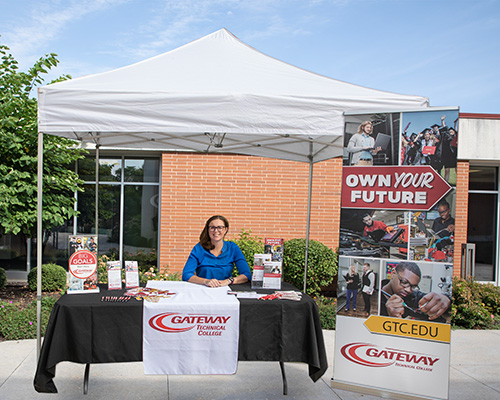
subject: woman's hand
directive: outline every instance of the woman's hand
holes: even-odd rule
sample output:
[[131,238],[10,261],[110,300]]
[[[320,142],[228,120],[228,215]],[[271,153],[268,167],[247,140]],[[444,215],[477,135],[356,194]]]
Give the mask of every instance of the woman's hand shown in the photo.
[[[205,286],[210,287],[219,287],[228,286],[232,284],[239,284],[244,283],[248,281],[248,278],[244,275],[240,275],[236,277],[231,279],[217,280],[219,279],[206,279],[203,283]],[[192,281],[195,282],[194,278]],[[200,279],[204,279],[202,278],[197,278]]]
[[219,280],[215,279],[207,279],[205,283],[205,286],[210,287],[214,287],[212,288],[219,287],[223,286]]

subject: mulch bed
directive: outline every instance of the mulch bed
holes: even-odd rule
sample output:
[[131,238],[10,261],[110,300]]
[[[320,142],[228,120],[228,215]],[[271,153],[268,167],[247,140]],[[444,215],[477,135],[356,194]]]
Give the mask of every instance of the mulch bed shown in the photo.
[[[19,283],[8,283],[6,287],[0,290],[0,300],[9,302],[10,301],[17,305],[21,308],[25,308],[29,306],[33,300],[36,300],[37,292],[35,291],[31,291],[26,283],[21,282]],[[48,295],[56,297],[60,297],[60,292],[43,292],[43,297]]]

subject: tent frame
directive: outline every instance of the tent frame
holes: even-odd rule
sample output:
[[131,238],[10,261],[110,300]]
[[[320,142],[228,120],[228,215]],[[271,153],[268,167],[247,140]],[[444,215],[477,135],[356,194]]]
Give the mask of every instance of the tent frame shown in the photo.
[[[42,261],[43,257],[42,250],[42,240],[38,238],[42,238],[43,224],[43,136],[43,132],[38,132],[38,162],[37,183],[37,358],[39,357],[41,349],[41,303],[42,295],[41,291],[42,285]],[[318,142],[311,138],[308,138],[309,146],[309,153],[307,157],[309,161],[308,196],[307,207],[306,238],[304,265],[303,291],[305,294],[307,287],[307,281],[308,259],[310,235],[310,226],[312,203],[312,193],[313,171],[314,160],[313,145]],[[99,152],[100,148],[98,136],[93,138],[96,148],[96,158],[95,171],[96,177],[95,200],[95,218],[96,234],[98,234],[98,229],[99,213],[98,200],[99,192],[98,188],[99,178]],[[212,142],[211,146],[215,148],[223,148],[222,142],[225,136],[225,133],[218,142]],[[336,141],[339,139],[338,137],[330,143],[321,142],[322,147],[334,146]],[[213,134],[215,139],[218,134]],[[206,152],[210,151],[210,145]]]

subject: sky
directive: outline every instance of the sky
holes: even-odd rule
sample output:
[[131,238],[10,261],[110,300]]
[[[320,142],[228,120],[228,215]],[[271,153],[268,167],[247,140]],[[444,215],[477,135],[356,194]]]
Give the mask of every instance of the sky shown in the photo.
[[47,81],[67,73],[74,78],[119,68],[164,53],[223,28],[228,30],[245,43],[268,55],[301,68],[339,80],[371,88],[403,94],[429,97],[431,107],[458,106],[463,113],[500,113],[500,0],[110,0],[0,0],[0,45],[7,46],[23,72],[46,53],[56,53],[60,63],[48,77]]

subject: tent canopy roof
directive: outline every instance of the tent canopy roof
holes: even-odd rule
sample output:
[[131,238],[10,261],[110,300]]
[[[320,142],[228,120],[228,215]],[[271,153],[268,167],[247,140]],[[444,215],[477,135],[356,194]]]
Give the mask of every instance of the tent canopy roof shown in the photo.
[[103,146],[137,149],[155,149],[175,151],[224,152],[265,156],[300,161],[322,161],[342,154],[343,113],[366,109],[374,112],[421,109],[429,105],[426,97],[403,95],[371,89],[332,79],[304,70],[267,56],[242,42],[227,30],[223,29],[171,51],[135,64],[107,72],[49,85],[39,89],[39,132],[95,142]]

